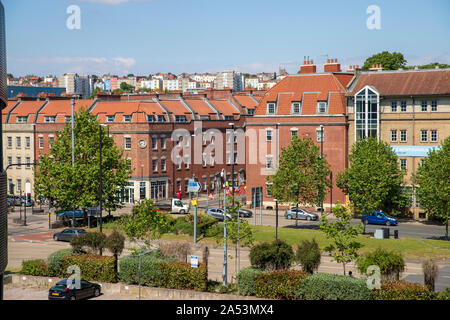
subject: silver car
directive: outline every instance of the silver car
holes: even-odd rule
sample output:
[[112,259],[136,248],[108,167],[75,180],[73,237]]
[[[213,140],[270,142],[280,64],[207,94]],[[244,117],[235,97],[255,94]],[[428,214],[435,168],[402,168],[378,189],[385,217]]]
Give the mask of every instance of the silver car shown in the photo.
[[[208,215],[221,221],[225,220],[224,219],[224,209],[220,208],[209,208],[206,212]],[[230,214],[226,214],[227,218],[227,220],[231,220],[232,218]]]
[[296,209],[298,210],[298,220],[316,221],[319,217],[317,214],[313,213],[311,213],[303,209],[294,207],[290,209],[285,211],[285,215],[286,219],[295,219],[297,218],[297,214]]
[[70,241],[72,237],[83,235],[87,233],[84,229],[75,229],[69,228],[71,229],[66,229],[60,232],[55,233],[53,237],[54,240],[57,241]]

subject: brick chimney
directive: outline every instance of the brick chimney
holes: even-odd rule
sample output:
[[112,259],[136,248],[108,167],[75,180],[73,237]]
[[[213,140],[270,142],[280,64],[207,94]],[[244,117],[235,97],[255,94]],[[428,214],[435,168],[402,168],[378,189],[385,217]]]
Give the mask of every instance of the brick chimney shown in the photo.
[[369,71],[382,71],[383,69],[382,64],[375,64],[370,67],[372,68],[369,68]]
[[324,66],[324,72],[341,72],[341,67],[339,63],[338,64],[337,59],[328,59],[326,64]]
[[314,65],[313,60],[309,60],[309,56],[308,58],[304,60],[303,65],[300,66],[300,70],[299,73],[302,74],[312,73],[316,73],[316,65]]

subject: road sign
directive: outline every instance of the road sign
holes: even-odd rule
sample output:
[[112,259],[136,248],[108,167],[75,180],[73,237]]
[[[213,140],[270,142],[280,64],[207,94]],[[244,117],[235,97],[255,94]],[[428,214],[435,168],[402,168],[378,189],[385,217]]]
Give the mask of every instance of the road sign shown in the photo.
[[193,256],[191,255],[190,257],[191,267],[196,268],[198,268],[198,256]]
[[193,181],[189,181],[188,188],[188,192],[199,192],[201,189],[201,184],[198,182]]
[[197,206],[198,204],[198,200],[192,200],[191,203],[193,206]]

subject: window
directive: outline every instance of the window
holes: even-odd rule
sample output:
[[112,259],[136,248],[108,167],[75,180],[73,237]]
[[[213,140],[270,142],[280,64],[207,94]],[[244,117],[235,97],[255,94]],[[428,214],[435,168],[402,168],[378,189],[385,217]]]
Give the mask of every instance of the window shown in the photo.
[[21,166],[21,157],[16,157],[16,163],[18,164],[18,168],[21,168],[20,164]]
[[421,111],[423,112],[427,112],[428,110],[427,111],[428,104],[427,106],[427,101],[421,101]]
[[208,115],[200,115],[199,118],[199,120],[210,120],[210,116]]
[[6,157],[8,158],[8,165],[11,165],[12,163],[12,157],[10,156]]
[[30,137],[25,137],[25,144],[26,148],[30,148],[31,146],[31,142]]
[[249,115],[253,115],[255,110],[256,109],[247,109],[247,114]]
[[186,122],[186,116],[182,115],[176,115],[175,118],[175,122],[179,123],[184,122]]
[[397,130],[391,130],[391,142],[397,142]]
[[275,114],[276,112],[276,104],[272,102],[268,103],[267,104],[267,108],[266,113],[269,114]]
[[154,115],[146,115],[147,119],[147,122],[154,122],[155,120],[155,119]]
[[16,146],[17,148],[21,148],[21,137],[16,137]]
[[188,186],[189,180],[187,179],[185,179],[184,188],[184,192],[187,193],[188,193]]
[[202,166],[205,167],[206,167],[206,157],[207,157],[206,153],[202,153]]
[[224,120],[231,121],[233,121],[234,120],[234,116],[224,116]]
[[406,142],[407,140],[407,130],[400,130],[400,141],[402,142]]
[[295,135],[296,137],[298,133],[298,130],[296,129],[291,129],[291,141]]
[[214,166],[215,160],[215,155],[216,154],[212,153],[210,155],[210,165],[211,167]]
[[266,130],[266,140],[267,142],[271,142],[272,140],[273,131],[271,130]]
[[26,168],[30,168],[31,164],[31,158],[30,157],[26,157]]
[[426,130],[421,130],[421,142],[427,142],[428,140],[428,131]]
[[152,148],[153,150],[157,149],[157,139],[156,137],[152,137]]
[[52,147],[54,143],[54,136],[49,136],[49,146]]
[[107,115],[106,120],[106,122],[114,122],[115,120],[115,115]]
[[318,102],[317,105],[317,113],[319,114],[323,114],[327,113],[327,102]]
[[301,113],[301,106],[300,102],[293,102],[292,105],[292,113],[297,114]]
[[237,164],[237,152],[234,152],[234,164]]
[[153,172],[157,172],[157,159],[152,159],[152,170]]
[[70,123],[71,121],[71,116],[65,116],[65,123]]
[[437,111],[437,109],[438,105],[437,100],[432,100],[431,103],[431,111]]
[[12,137],[8,136],[7,139],[7,146],[8,148],[12,148]]
[[206,132],[203,132],[202,135],[202,144],[203,146],[206,145]]
[[182,157],[178,156],[176,158],[176,164],[177,170],[180,170],[181,168],[181,158]]
[[324,140],[324,133],[325,133],[323,129],[323,127],[321,131],[321,129],[316,129],[316,138],[317,142],[323,142]]
[[161,149],[166,149],[166,137],[161,137]]
[[208,184],[207,183],[207,178],[205,177],[202,178],[203,191],[207,191]]
[[45,116],[44,119],[44,123],[55,123],[56,119],[56,116]]
[[274,185],[270,183],[266,183],[266,196],[270,198],[274,197],[272,195],[272,185]]
[[145,199],[146,193],[146,183],[144,182],[140,182],[140,200],[141,200]]
[[266,169],[272,169],[273,167],[273,156],[271,155],[267,155],[266,158]]
[[431,130],[430,132],[431,138],[431,142],[436,142],[438,141],[437,130]]
[[38,139],[38,144],[40,149],[42,149],[44,146],[44,141],[43,136],[39,136]]
[[16,118],[16,122],[19,123],[27,123],[28,117],[29,116],[19,116]]
[[231,156],[230,152],[226,152],[226,164],[231,164]]
[[9,193],[12,193],[10,194],[14,193],[14,188],[13,181],[12,179],[8,179]]
[[180,190],[181,192],[181,180],[177,180],[176,184],[177,186],[177,191]]
[[163,158],[161,160],[161,171],[164,172],[166,171],[166,160],[167,159]]
[[132,122],[132,115],[124,115],[123,118],[123,122],[129,123]]
[[407,168],[407,164],[406,159],[400,159],[400,165],[401,169],[405,169]]
[[406,112],[407,110],[407,105],[406,101],[401,101],[401,112]]
[[125,137],[124,140],[124,148],[128,150],[131,149],[131,138],[129,137]]
[[355,141],[358,141],[368,137],[379,137],[380,128],[379,127],[379,94],[375,90],[370,87],[366,86],[358,92],[355,96]]
[[397,112],[397,101],[392,101],[391,104],[391,112]]
[[19,193],[22,189],[22,181],[21,179],[17,179],[17,191],[19,191]]
[[158,115],[158,122],[165,122],[165,117],[162,115]]
[[185,169],[189,169],[190,165],[190,156],[186,156],[184,157]]

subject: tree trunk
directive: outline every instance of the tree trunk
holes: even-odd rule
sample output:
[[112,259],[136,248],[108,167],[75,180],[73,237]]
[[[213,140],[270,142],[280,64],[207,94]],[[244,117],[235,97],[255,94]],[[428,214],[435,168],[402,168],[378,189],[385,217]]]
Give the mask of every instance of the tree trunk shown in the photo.
[[448,226],[449,220],[447,215],[446,228],[446,240],[448,241],[449,240],[448,237]]
[[298,227],[298,203],[296,203],[296,227]]
[[343,266],[344,276],[346,275],[346,264],[347,263],[343,262]]

